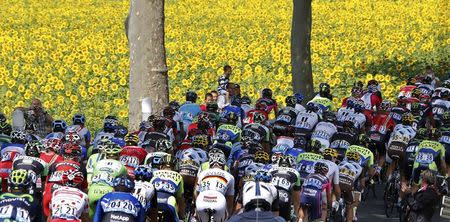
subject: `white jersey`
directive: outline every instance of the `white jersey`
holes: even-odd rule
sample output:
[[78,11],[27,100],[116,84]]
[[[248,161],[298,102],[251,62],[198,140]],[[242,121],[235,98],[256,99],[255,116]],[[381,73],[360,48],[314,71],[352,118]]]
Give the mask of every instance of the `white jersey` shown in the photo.
[[151,200],[154,197],[155,193],[155,189],[152,183],[146,181],[142,181],[136,180],[135,183],[134,191],[133,192],[133,196],[136,197],[144,208],[146,209],[150,208]]
[[363,169],[359,163],[353,162],[354,161],[349,162],[345,160],[338,165],[338,167],[341,173],[342,171],[342,169],[345,168],[354,173],[354,177],[355,179],[359,177],[361,174]]
[[415,136],[416,132],[412,126],[405,125],[401,124],[397,124],[394,128],[393,133],[392,131],[388,144],[388,148],[392,142],[401,142],[407,144],[408,144],[411,139]]
[[327,165],[329,170],[328,171],[327,175],[326,175],[330,182],[331,180],[332,184],[339,184],[339,169],[337,165],[333,162],[329,160],[321,159],[323,160],[319,160],[316,162],[321,162]]
[[55,190],[52,194],[52,198],[50,204],[50,208],[52,213],[52,219],[78,220],[80,219],[83,213],[87,213],[89,209],[88,204],[88,195],[76,188],[63,186]]
[[319,120],[319,118],[318,114],[311,111],[306,111],[302,112],[299,112],[297,116],[296,121],[295,127],[304,129],[308,130],[312,130]]
[[304,106],[300,104],[296,104],[295,107],[295,109],[299,111],[300,112],[304,112],[306,110]]
[[278,196],[278,192],[276,187],[272,184],[271,183],[261,182],[250,181],[245,183],[242,190],[243,190],[243,202],[242,202],[244,207],[253,200],[257,199],[266,200],[268,203],[272,205],[275,200],[276,200]]
[[350,108],[346,106],[347,107],[341,107],[338,111],[336,115],[337,121],[342,122],[347,120],[350,116],[354,114],[354,109],[352,108]]
[[285,145],[290,148],[293,148],[294,146],[294,138],[290,137],[281,136],[277,138],[277,143],[275,144],[280,145],[282,144]]
[[249,111],[254,109],[254,107],[248,104],[241,104],[241,107],[244,111],[247,117],[247,114]]
[[209,168],[199,173],[197,179],[197,191],[201,193],[201,192],[208,191],[212,190],[220,192],[223,196],[233,196],[235,192],[234,187],[235,181],[233,176],[229,173],[223,170],[215,168]]
[[311,136],[311,139],[319,140],[322,145],[322,147],[328,148],[330,145],[330,141],[333,135],[337,132],[337,128],[333,123],[327,122],[319,122],[316,126]]
[[79,125],[72,125],[68,127],[67,126],[66,133],[71,132],[75,132],[80,136],[81,140],[80,146],[81,145],[85,147],[86,145],[86,137],[89,133],[89,131],[86,127],[82,127]]
[[358,129],[362,129],[364,127],[366,120],[366,116],[362,113],[358,113],[354,112],[348,116],[346,120],[353,122],[355,127]]
[[448,101],[440,99],[436,99],[436,100],[432,102],[431,107],[432,105],[432,111],[433,115],[441,115],[446,111],[450,110],[450,101]]

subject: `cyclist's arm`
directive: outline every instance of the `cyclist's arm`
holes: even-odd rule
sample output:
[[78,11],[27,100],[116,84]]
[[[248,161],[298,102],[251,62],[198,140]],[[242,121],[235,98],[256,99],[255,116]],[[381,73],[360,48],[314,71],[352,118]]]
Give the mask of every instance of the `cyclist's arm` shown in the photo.
[[178,214],[180,219],[184,219],[185,217],[184,211],[185,207],[185,201],[183,195],[184,197],[184,184],[182,178],[179,184],[179,188],[177,192],[176,199],[178,206]]

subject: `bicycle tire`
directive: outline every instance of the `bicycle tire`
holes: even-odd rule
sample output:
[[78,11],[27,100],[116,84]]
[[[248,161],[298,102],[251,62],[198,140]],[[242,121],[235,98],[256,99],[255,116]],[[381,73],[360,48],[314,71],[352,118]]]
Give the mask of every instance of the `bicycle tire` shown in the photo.
[[395,184],[392,182],[395,182],[395,180],[391,180],[386,183],[385,191],[384,196],[384,208],[385,214],[387,218],[391,218],[393,215],[394,210],[395,206],[395,199],[396,201],[395,194]]

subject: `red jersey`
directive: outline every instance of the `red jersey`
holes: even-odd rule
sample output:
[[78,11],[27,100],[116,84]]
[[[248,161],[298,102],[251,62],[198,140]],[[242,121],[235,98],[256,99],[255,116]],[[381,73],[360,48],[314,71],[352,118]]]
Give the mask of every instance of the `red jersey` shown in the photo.
[[50,166],[54,164],[54,163],[58,163],[63,161],[64,160],[63,157],[53,152],[42,152],[40,155],[40,159],[47,163]]
[[8,151],[3,154],[2,157],[0,164],[0,175],[2,183],[1,184],[2,188],[1,186],[2,193],[3,193],[7,192],[8,188],[8,179],[11,172],[11,171],[15,157],[22,155],[24,154],[17,151]]
[[259,110],[253,109],[255,110],[251,110],[247,113],[247,117],[244,120],[244,124],[248,124],[255,123],[255,121],[254,120],[256,115],[262,115],[264,119],[261,124],[264,124],[268,119],[269,118],[267,112],[261,111],[263,110]]
[[[189,138],[196,135],[201,134],[203,134],[204,133],[199,131],[201,130],[198,130],[198,125],[196,121],[195,123],[191,123],[188,127],[188,136]],[[209,128],[207,134],[209,137],[213,137],[215,134],[215,129],[213,128]]]
[[134,171],[136,167],[144,163],[145,158],[147,154],[147,152],[144,148],[136,146],[125,146],[121,152],[120,155],[120,161],[127,169],[129,175],[134,178]]
[[375,115],[373,119],[373,124],[370,130],[372,132],[377,132],[382,134],[385,135],[389,132],[392,132],[395,126],[395,122],[394,121],[391,117],[389,113],[379,113]]

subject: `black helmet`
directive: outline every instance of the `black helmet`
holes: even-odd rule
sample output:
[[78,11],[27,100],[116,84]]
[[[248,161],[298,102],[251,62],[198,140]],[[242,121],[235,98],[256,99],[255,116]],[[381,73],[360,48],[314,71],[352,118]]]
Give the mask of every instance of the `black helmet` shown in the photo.
[[266,88],[262,90],[262,98],[272,98],[272,90],[268,88]]
[[172,143],[170,140],[163,138],[159,139],[158,139],[155,144],[155,151],[160,152],[171,152],[173,148]]
[[75,114],[73,118],[72,119],[74,125],[80,125],[85,124],[85,116],[82,114]]
[[317,162],[316,164],[315,162],[314,168],[314,172],[320,174],[325,175],[323,176],[327,175],[327,174],[329,170],[328,165],[322,162]]
[[234,125],[236,124],[238,120],[238,116],[233,112],[225,112],[222,117],[222,122],[228,124]]
[[324,112],[323,115],[323,120],[327,122],[333,123],[336,122],[336,115],[332,112],[331,112],[327,111],[329,112]]
[[2,123],[6,123],[7,120],[5,115],[2,113],[0,113],[0,125]]
[[293,96],[287,96],[285,100],[286,106],[291,107],[295,107],[295,106],[297,103],[297,99]]
[[167,118],[173,118],[175,116],[176,112],[171,106],[168,106],[164,108],[163,111],[163,116]]
[[431,84],[432,80],[433,81],[431,76],[428,75],[424,77],[421,82],[424,84]]
[[292,156],[288,155],[284,155],[280,157],[278,161],[278,166],[283,167],[287,167],[289,168],[293,166],[295,162]]
[[319,91],[320,95],[326,95],[330,94],[331,91],[330,86],[328,83],[322,82],[324,83],[320,83],[319,87]]
[[215,113],[218,111],[218,107],[219,108],[217,103],[215,102],[210,102],[206,104],[206,109],[208,112]]
[[188,91],[186,94],[186,101],[189,101],[195,103],[198,97],[197,93],[193,91]]
[[156,116],[154,120],[153,118],[152,125],[155,130],[164,130],[166,126],[166,119],[164,117],[160,116]]
[[231,99],[231,105],[235,106],[239,106],[240,108],[241,104],[241,98],[238,96],[232,96]]
[[246,104],[250,105],[251,103],[251,99],[247,96],[243,96],[241,99],[241,104]]
[[180,107],[180,104],[176,101],[172,101],[170,102],[169,103],[170,108],[171,107],[176,111],[178,111]]

